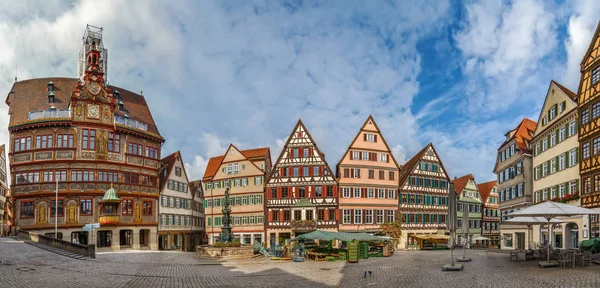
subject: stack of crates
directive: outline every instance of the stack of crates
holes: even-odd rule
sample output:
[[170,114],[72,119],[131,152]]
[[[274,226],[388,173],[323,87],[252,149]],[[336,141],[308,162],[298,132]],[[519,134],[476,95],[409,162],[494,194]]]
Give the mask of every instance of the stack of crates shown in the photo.
[[347,257],[345,256],[347,255],[346,252],[339,252],[339,256],[340,255],[338,259],[340,261],[346,261]]
[[364,242],[360,242],[360,259],[368,259],[369,255],[368,253],[369,249],[368,243]]

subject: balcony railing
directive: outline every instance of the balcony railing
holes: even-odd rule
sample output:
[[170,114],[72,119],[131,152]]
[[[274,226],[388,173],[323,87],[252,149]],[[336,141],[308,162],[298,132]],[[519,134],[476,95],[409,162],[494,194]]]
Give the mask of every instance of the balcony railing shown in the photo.
[[106,216],[99,216],[99,222],[101,225],[110,224],[118,224],[120,220],[120,217],[115,215],[108,215]]
[[139,121],[131,119],[126,117],[120,116],[114,116],[114,122],[117,124],[128,126],[133,128],[142,130],[147,131],[148,129],[148,125]]
[[45,110],[28,112],[28,120],[48,119],[57,118],[71,118],[71,111],[69,110],[59,110],[54,109],[50,110]]

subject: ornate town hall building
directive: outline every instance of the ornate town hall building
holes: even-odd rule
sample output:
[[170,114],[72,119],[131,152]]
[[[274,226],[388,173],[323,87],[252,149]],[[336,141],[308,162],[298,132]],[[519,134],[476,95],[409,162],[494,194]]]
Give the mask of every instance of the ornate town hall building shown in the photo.
[[[56,221],[58,228],[58,238],[87,245],[96,240],[97,247],[126,248],[140,249],[145,248],[156,249],[158,181],[161,145],[164,141],[155,124],[144,97],[121,88],[110,86],[106,83],[107,51],[103,47],[101,29],[88,26],[83,38],[83,45],[79,60],[79,78],[43,78],[20,81],[14,84],[6,99],[10,117],[9,130],[11,143],[9,156],[13,194],[16,200],[14,208],[17,228],[43,234],[54,235]],[[100,223],[101,227],[92,235],[81,228],[87,223]],[[54,195],[58,184],[58,200]]]

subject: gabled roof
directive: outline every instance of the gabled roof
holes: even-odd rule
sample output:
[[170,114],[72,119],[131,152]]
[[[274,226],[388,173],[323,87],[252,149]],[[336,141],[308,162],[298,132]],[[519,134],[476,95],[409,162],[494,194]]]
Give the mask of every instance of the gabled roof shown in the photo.
[[462,192],[465,188],[466,186],[469,182],[469,180],[473,180],[475,183],[475,179],[473,175],[471,174],[467,174],[467,175],[457,178],[451,181],[454,185],[454,191],[456,191],[456,195],[459,196],[460,196]]
[[583,65],[585,64],[585,60],[588,58],[592,51],[595,44],[596,40],[600,34],[600,20],[597,25],[596,29],[593,35],[592,34],[592,39],[588,48],[583,58],[582,57],[581,65]]
[[[270,148],[265,147],[245,150],[240,150],[231,143],[226,152],[233,147],[240,152],[243,156],[249,160],[254,160],[259,159],[266,158],[270,157]],[[224,159],[226,154],[225,155],[217,156],[209,159],[204,175],[202,179],[204,181],[208,181],[215,176]],[[251,161],[253,165],[257,167],[257,169],[262,170],[258,167]]]
[[[181,159],[182,162],[183,160],[180,151],[177,151],[161,159],[161,167],[162,169],[166,169],[167,173],[165,174],[161,169],[159,176],[159,186],[160,190],[159,191],[163,190],[171,174],[177,160],[177,159]],[[187,180],[187,174],[185,169],[185,165],[182,165],[182,170]]]
[[487,201],[490,195],[493,191],[493,188],[496,186],[497,182],[495,179],[494,181],[490,181],[485,183],[479,184],[477,186],[478,191],[480,195],[482,202],[483,203],[487,203]]
[[351,148],[365,128],[366,125],[371,121],[375,127],[377,131],[376,131],[380,136],[381,140],[384,144],[386,148],[390,153],[391,158],[397,167],[400,167],[395,158],[393,154],[377,124],[372,115],[369,115],[357,133],[355,137],[351,142],[346,151],[341,158],[337,164],[338,165],[342,164],[341,163],[350,151]]
[[573,92],[559,83],[554,80],[551,80],[551,83],[553,83],[563,91],[570,99],[576,103],[577,103],[577,95]]
[[201,180],[195,180],[189,182],[191,192],[192,190],[193,192],[193,197],[196,197],[196,191],[199,190],[202,198],[204,197],[204,193]]
[[324,164],[325,169],[327,169],[330,176],[337,182],[335,175],[332,171],[326,159],[324,154],[321,152],[309,131],[304,125],[300,118],[297,123],[294,127],[287,139],[286,143],[283,146],[282,150],[279,155],[273,167],[275,167],[270,171],[266,181],[267,184],[269,182],[273,174],[277,169],[275,169],[279,164],[290,142],[293,138],[294,133],[298,130],[299,127],[302,127],[306,135],[314,146],[314,150],[320,155]]
[[432,143],[431,142],[427,145],[420,151],[408,161],[403,165],[401,167],[399,175],[399,186],[402,187],[406,182],[411,173],[413,172],[424,155],[430,147],[436,155],[447,179],[449,179],[447,172],[439,156]]
[[[40,78],[24,80],[14,83],[10,92],[7,97],[5,102],[9,105],[10,118],[9,127],[28,121],[28,112],[44,110],[48,110],[51,104],[48,103],[47,90],[48,82],[52,81],[54,85],[55,102],[53,104],[57,110],[67,110],[70,102],[72,93],[76,88],[78,82],[78,78],[51,77],[49,78]],[[120,87],[112,86],[108,86],[112,92],[118,90],[120,93],[120,99],[124,104],[125,112],[117,111],[116,115],[122,115],[126,113],[130,119],[136,120],[144,123],[148,125],[148,132],[160,135],[144,96],[135,93]]]
[[520,123],[515,130],[511,130],[506,134],[516,131],[513,135],[502,144],[498,150],[501,150],[503,146],[514,139],[516,140],[517,146],[521,151],[526,152],[531,150],[527,147],[527,143],[532,140],[532,136],[537,126],[537,122],[534,121],[528,118],[524,118]]

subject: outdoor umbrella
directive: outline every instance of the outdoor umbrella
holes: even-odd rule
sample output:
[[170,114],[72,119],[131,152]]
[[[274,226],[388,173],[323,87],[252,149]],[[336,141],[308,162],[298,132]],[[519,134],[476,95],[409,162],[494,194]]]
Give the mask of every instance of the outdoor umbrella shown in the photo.
[[472,240],[478,241],[482,241],[489,240],[491,239],[483,236],[479,236],[475,238]]
[[[529,231],[531,229],[532,225],[541,224],[546,224],[547,222],[546,218],[540,217],[516,217],[506,220],[504,220],[503,223],[506,223],[518,225],[526,225]],[[564,221],[557,219],[552,219],[551,218],[550,223],[554,224],[563,223]],[[549,233],[547,237],[550,237]],[[530,235],[532,234],[531,232]]]
[[[557,202],[547,201],[524,209],[507,215],[511,217],[523,216],[536,217],[540,217],[544,218],[547,222],[549,227],[553,218],[562,216],[567,217],[594,214],[600,214],[600,211],[597,211],[566,204],[559,203]],[[550,262],[550,245],[548,245],[548,253],[547,262]]]

